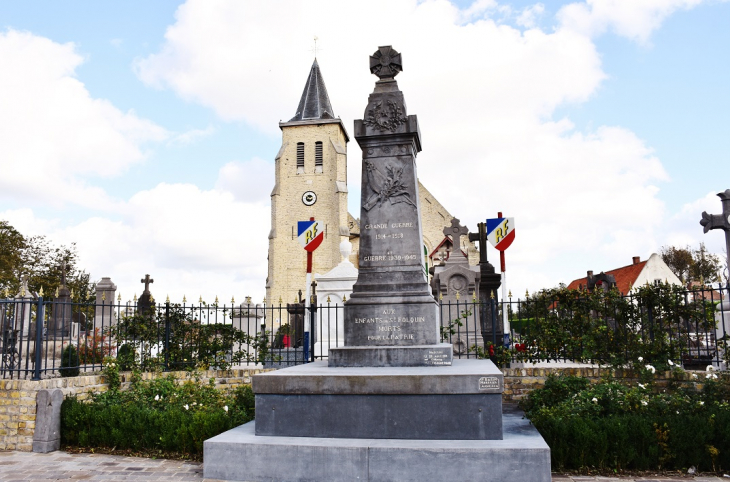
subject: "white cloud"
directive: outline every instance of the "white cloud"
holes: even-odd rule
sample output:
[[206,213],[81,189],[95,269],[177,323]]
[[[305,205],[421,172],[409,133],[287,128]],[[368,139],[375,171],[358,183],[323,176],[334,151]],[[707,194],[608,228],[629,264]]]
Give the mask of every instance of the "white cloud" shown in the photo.
[[226,164],[220,169],[218,178],[215,187],[220,190],[232,193],[237,201],[261,203],[267,206],[270,204],[270,196],[274,183],[274,168],[273,163],[257,158],[244,162],[233,161]]
[[163,140],[167,135],[165,130],[151,122],[140,118],[133,112],[123,113],[106,100],[92,98],[81,81],[75,77],[75,71],[84,60],[71,43],[59,44],[31,33],[10,30],[0,34],[0,64],[3,74],[0,78],[0,136],[3,174],[0,178],[0,196],[36,202],[63,204],[69,202],[85,206],[111,208],[115,203],[102,190],[87,183],[86,177],[108,177],[117,175],[146,157],[143,147],[146,142]]
[[204,129],[192,129],[176,135],[169,141],[169,144],[179,146],[186,146],[197,142],[202,139],[211,135],[215,132],[215,126],[210,125]]
[[24,235],[43,234],[57,244],[77,243],[80,267],[90,273],[95,280],[108,275],[117,285],[125,301],[142,292],[140,281],[148,272],[156,281],[151,290],[160,302],[168,295],[178,303],[185,294],[190,302],[200,297],[211,303],[216,296],[228,303],[233,295],[241,302],[249,295],[259,302],[263,298],[266,269],[267,237],[270,215],[269,206],[236,201],[231,193],[216,190],[204,191],[191,184],[162,184],[151,189],[139,192],[123,205],[120,221],[96,216],[71,225],[62,220],[38,218],[30,209],[1,212],[0,219],[6,219]]
[[702,218],[702,212],[706,211],[710,214],[718,214],[722,212],[722,205],[716,192],[708,192],[705,196],[683,205],[679,212],[670,217],[667,222],[666,233],[666,241],[662,245],[684,246],[688,245],[696,248],[700,242],[704,243],[710,252],[721,254],[725,251],[725,240],[722,232],[718,230],[713,230],[705,234],[702,227],[699,223]]
[[516,24],[522,26],[526,28],[534,28],[536,25],[539,18],[544,12],[544,6],[542,3],[538,3],[524,8],[516,18]]
[[666,18],[677,10],[694,8],[704,0],[588,0],[584,3],[580,2],[572,3],[561,8],[557,16],[563,27],[580,33],[587,36],[597,36],[609,30],[613,31],[618,35],[641,42],[646,42],[651,33],[658,29]]

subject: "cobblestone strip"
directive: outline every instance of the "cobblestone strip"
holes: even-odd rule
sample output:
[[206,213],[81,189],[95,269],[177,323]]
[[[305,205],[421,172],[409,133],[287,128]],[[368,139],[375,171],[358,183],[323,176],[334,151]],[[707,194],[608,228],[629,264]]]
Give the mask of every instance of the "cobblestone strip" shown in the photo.
[[[14,451],[0,451],[0,482],[51,481],[63,480],[118,481],[172,481],[227,482],[203,478],[203,464],[196,462],[143,458],[96,454],[70,454],[60,451],[44,454]],[[672,482],[676,481],[693,482],[721,482],[730,481],[730,477],[696,477],[692,478],[672,477],[596,477],[554,474],[551,482],[607,482],[611,481],[632,482]]]

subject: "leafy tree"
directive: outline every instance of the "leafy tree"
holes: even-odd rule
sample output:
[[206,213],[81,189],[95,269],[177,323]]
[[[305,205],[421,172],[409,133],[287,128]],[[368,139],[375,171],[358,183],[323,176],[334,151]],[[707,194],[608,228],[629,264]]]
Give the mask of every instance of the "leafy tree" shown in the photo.
[[24,236],[6,221],[0,221],[0,290],[9,292],[11,296],[19,292],[22,276],[28,277],[28,286],[31,291],[38,292],[42,287],[46,296],[52,296],[61,283],[62,273],[61,264],[66,263],[66,279],[68,288],[73,291],[77,299],[85,300],[94,296],[94,287],[90,281],[90,275],[77,267],[77,249],[75,244],[56,246],[44,236],[38,236],[28,237]]
[[680,280],[685,285],[689,280],[691,266],[693,261],[692,253],[690,247],[680,248],[673,246],[665,246],[661,248],[661,257],[670,269]]
[[23,252],[26,247],[26,240],[18,231],[7,222],[0,220],[0,290],[9,290],[19,285],[19,281],[17,278],[17,268],[22,265],[22,258]]
[[699,249],[693,251],[693,264],[690,271],[693,280],[697,281],[712,282],[720,282],[720,274],[722,267],[721,259],[717,255],[707,252],[704,242],[699,244]]
[[720,281],[720,272],[722,265],[719,256],[708,252],[703,242],[699,244],[699,248],[694,249],[689,246],[684,247],[666,246],[662,247],[661,254],[662,259],[685,285],[693,281],[700,282],[715,282]]

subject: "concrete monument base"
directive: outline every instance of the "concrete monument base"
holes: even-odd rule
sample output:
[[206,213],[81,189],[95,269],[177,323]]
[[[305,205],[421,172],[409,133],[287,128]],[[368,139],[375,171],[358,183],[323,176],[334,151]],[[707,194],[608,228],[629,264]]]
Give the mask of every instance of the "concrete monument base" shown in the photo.
[[265,482],[308,481],[327,482],[356,481],[383,482],[388,481],[469,480],[490,481],[551,482],[550,449],[535,428],[519,414],[504,414],[502,421],[504,440],[419,440],[359,439],[257,436],[254,421],[219,435],[204,442],[204,477],[232,481]]
[[451,344],[442,343],[431,345],[395,346],[349,346],[330,348],[328,363],[332,367],[402,367],[447,366],[452,364],[453,354],[453,348]]
[[451,440],[498,440],[502,438],[502,407],[503,375],[490,360],[467,360],[454,360],[453,365],[433,367],[367,367],[331,368],[323,361],[257,375],[253,379],[253,388],[256,398],[256,435],[298,437],[369,438]]

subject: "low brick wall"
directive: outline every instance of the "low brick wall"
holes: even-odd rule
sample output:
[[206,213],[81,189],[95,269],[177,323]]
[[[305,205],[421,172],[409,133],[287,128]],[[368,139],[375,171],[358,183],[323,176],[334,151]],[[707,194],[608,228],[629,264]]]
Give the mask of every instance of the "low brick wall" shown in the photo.
[[[75,395],[81,400],[89,399],[90,393],[102,393],[108,388],[102,375],[77,376],[76,377],[48,379],[39,381],[25,380],[0,380],[0,450],[32,451],[32,443],[36,417],[36,398],[39,390],[60,388],[65,396]],[[236,369],[234,370],[212,370],[200,372],[201,379],[206,380],[214,377],[217,389],[232,389],[242,384],[250,384],[252,375],[270,370],[266,369]],[[183,381],[190,378],[190,372],[179,372],[153,373],[142,373],[142,379],[147,380],[157,377],[164,377],[172,374],[176,379]],[[129,379],[130,373],[122,373],[122,391],[130,386]]]

